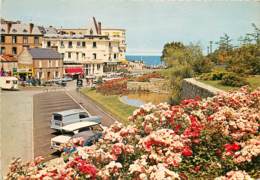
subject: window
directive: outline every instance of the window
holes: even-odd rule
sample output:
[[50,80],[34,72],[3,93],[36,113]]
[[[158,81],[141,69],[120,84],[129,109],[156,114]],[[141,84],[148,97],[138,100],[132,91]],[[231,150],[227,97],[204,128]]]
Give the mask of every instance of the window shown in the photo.
[[42,65],[42,62],[40,60],[39,62],[39,66],[41,69]]
[[79,40],[77,43],[77,47],[80,47],[81,46],[81,42]]
[[95,42],[93,42],[93,48],[96,48],[97,47],[97,43]]
[[71,58],[71,52],[68,52],[68,58]]
[[82,58],[85,58],[85,53],[82,53]]
[[97,64],[97,70],[100,70],[100,64]]
[[5,47],[1,47],[1,51],[0,54],[5,54]]
[[47,47],[51,47],[51,42],[49,41],[47,41]]
[[60,41],[60,47],[63,48],[64,48],[64,42],[62,41]]
[[12,36],[12,42],[13,44],[17,43],[17,37],[16,36]]
[[79,115],[79,119],[88,118],[90,116],[88,114],[84,112],[85,113],[80,113]]
[[12,47],[12,54],[15,55],[17,54],[17,48],[16,47]]
[[37,37],[34,37],[34,44],[39,44],[39,37],[35,36]]
[[97,57],[96,53],[93,53],[93,59],[96,59]]
[[62,59],[64,59],[64,53],[61,53]]
[[62,121],[62,115],[58,114],[54,114],[53,117],[54,120]]
[[27,36],[23,36],[23,42],[24,44],[28,44],[28,37]]
[[78,61],[79,54],[80,53],[76,52],[76,58]]
[[58,78],[59,76],[59,72],[57,71],[55,71],[55,78]]
[[72,41],[69,41],[68,43],[68,47],[71,48],[72,48]]
[[85,47],[86,46],[86,42],[82,42],[82,47]]
[[52,65],[51,64],[51,60],[49,60],[49,66],[47,67],[51,67]]
[[117,54],[114,54],[114,59],[116,59],[117,58]]
[[112,46],[111,42],[109,42],[109,46],[111,49]]
[[3,35],[0,36],[1,37],[0,41],[1,43],[5,43],[5,36]]

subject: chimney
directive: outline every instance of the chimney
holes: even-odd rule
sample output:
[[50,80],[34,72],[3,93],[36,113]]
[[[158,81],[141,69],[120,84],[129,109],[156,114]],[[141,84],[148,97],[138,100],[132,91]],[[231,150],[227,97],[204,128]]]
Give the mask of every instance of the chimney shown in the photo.
[[32,32],[34,25],[35,24],[31,23],[29,25],[29,31],[31,35],[32,33]]
[[12,24],[11,22],[7,22],[7,33],[10,33],[11,28]]
[[100,34],[101,36],[101,22],[98,22],[99,35]]
[[93,19],[95,27],[97,34],[100,34],[97,32],[99,32],[97,23],[95,17],[93,17]]

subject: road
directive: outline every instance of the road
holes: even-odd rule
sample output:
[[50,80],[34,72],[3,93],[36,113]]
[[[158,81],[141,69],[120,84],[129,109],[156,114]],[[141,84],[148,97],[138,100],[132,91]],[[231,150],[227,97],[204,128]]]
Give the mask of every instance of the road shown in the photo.
[[0,110],[1,119],[0,124],[0,135],[1,140],[0,147],[0,170],[0,179],[6,173],[8,165],[13,157],[20,157],[26,161],[40,155],[44,157],[48,160],[58,156],[50,148],[50,139],[56,135],[54,131],[50,127],[51,116],[53,112],[61,111],[74,108],[79,108],[81,107],[85,109],[92,115],[100,116],[102,125],[107,126],[111,125],[116,119],[107,113],[93,102],[92,100],[76,91],[75,81],[68,83],[67,88],[56,88],[56,87],[46,88],[28,88],[17,91],[6,91],[0,92],[0,101],[1,105]]
[[101,121],[102,125],[106,126],[110,126],[116,119],[106,112],[101,108],[95,104],[92,100],[76,91],[75,82],[69,83],[67,87],[62,90],[55,92],[48,92],[36,94],[33,99],[33,132],[34,146],[33,144],[34,150],[34,157],[41,155],[47,159],[51,159],[57,155],[50,148],[50,139],[58,134],[54,130],[50,129],[50,122],[52,113],[65,110],[76,108],[83,108],[87,110],[91,115],[95,115],[101,117]]
[[25,161],[31,160],[33,157],[33,133],[32,135],[33,128],[32,124],[33,114],[33,95],[39,92],[37,91],[2,91],[0,94],[0,114],[1,118],[0,125],[0,147],[0,158],[1,162],[0,167],[0,174],[1,172],[0,179],[6,173],[8,166],[13,157],[21,157]]

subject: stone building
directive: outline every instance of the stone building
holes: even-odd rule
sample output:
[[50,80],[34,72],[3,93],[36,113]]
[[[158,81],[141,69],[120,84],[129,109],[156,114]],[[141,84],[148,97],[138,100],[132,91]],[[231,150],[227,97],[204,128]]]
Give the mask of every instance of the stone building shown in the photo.
[[62,56],[56,51],[52,49],[44,48],[25,48],[18,57],[18,74],[20,78],[25,79],[33,77],[42,80],[49,80],[63,77],[63,63]]
[[0,54],[10,54],[14,56],[18,56],[22,51],[24,47],[32,48],[36,47],[40,47],[42,46],[42,42],[43,34],[45,33],[45,29],[43,27],[37,26],[36,26],[32,23],[28,24],[24,24],[19,21],[8,21],[1,19],[0,36]]

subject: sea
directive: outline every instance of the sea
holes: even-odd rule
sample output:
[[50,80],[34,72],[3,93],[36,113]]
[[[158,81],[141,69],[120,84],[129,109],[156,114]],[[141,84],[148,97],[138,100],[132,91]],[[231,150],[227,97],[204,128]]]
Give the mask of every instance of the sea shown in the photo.
[[160,56],[156,56],[142,55],[127,55],[126,58],[127,60],[132,61],[143,61],[145,65],[150,66],[159,66],[164,64],[161,61]]

